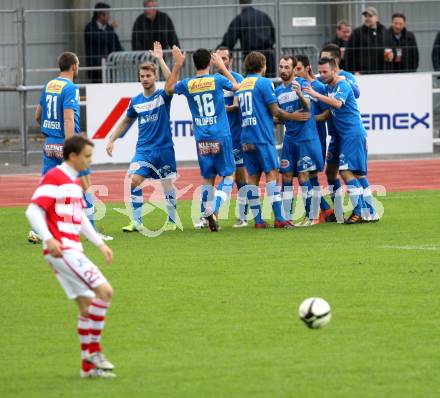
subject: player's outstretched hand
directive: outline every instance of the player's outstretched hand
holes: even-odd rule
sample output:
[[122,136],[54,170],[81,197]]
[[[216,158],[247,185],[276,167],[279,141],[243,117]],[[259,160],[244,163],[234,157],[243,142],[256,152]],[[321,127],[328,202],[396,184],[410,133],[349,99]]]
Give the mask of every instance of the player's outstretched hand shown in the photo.
[[47,249],[50,255],[51,255],[54,257],[62,257],[62,248],[61,250],[62,245],[61,242],[60,242],[54,238],[50,238],[52,239],[47,240],[46,245],[47,243]]
[[311,113],[307,112],[296,111],[291,114],[296,118],[293,120],[298,121],[306,121],[310,119],[310,114]]
[[114,146],[113,142],[109,141],[107,144],[106,149],[107,154],[111,157],[112,157],[113,148]]
[[214,52],[211,54],[211,60],[213,65],[220,71],[226,68],[222,59],[218,53]]
[[106,263],[109,264],[110,264],[113,258],[113,253],[111,249],[104,243],[100,245],[99,248],[104,257]]
[[317,97],[318,93],[314,90],[313,89],[311,86],[308,86],[304,88],[304,92],[312,96],[313,97]]
[[153,44],[153,48],[152,52],[150,49],[150,54],[155,58],[159,60],[159,59],[163,59],[163,51],[161,43],[157,41],[156,40]]
[[178,47],[174,45],[172,48],[172,54],[175,65],[182,66],[185,60],[185,58],[186,54],[181,52],[181,51]]

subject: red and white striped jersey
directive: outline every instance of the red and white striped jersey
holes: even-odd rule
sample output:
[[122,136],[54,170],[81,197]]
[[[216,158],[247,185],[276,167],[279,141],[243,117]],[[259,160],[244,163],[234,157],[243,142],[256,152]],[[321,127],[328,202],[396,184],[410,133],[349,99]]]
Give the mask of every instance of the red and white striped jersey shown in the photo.
[[[83,198],[83,190],[77,177],[74,180],[67,169],[67,165],[63,164],[54,168],[44,175],[38,187],[34,193],[31,202],[45,210],[48,228],[54,238],[62,243],[62,249],[73,249],[83,251],[83,249],[80,239],[81,224],[83,215],[83,208],[86,207]],[[47,254],[46,248],[44,244],[44,254]]]

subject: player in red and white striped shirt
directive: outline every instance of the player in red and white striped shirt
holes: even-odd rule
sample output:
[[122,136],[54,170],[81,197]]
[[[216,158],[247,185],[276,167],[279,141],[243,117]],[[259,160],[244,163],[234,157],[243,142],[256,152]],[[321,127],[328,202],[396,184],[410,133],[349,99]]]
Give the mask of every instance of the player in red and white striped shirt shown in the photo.
[[78,332],[80,338],[82,363],[80,377],[116,377],[113,371],[114,365],[109,362],[101,352],[100,340],[106,313],[111,301],[113,289],[99,269],[84,255],[80,237],[80,233],[99,248],[108,264],[112,262],[113,253],[94,229],[84,211],[83,191],[77,174],[89,167],[92,159],[93,143],[83,136],[76,135],[65,141],[63,152],[64,162],[44,175],[32,198],[26,213],[32,227],[43,239],[43,253],[69,298],[75,299],[79,307]]

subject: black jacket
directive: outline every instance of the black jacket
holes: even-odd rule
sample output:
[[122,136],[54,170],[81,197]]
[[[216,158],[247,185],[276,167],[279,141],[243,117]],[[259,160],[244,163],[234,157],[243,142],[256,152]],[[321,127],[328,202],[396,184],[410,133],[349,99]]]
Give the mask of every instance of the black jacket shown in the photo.
[[106,58],[111,53],[117,51],[123,51],[120,41],[112,26],[106,25],[103,30],[99,29],[96,21],[93,20],[85,26],[85,35],[86,61],[87,66],[101,66],[101,58]]
[[136,51],[151,50],[153,49],[153,44],[155,41],[159,41],[164,49],[170,48],[174,45],[180,46],[178,38],[172,20],[167,14],[160,11],[158,11],[153,22],[143,14],[139,15],[135,21],[132,32],[132,50]]
[[438,32],[435,39],[432,51],[432,57],[433,69],[436,71],[440,71],[440,32]]
[[233,49],[237,41],[240,40],[241,49],[246,53],[255,50],[267,50],[273,48],[275,41],[275,30],[272,22],[269,16],[263,12],[249,6],[243,9],[239,15],[233,19],[223,37],[221,45]]
[[[387,64],[389,71],[393,73],[404,72],[416,72],[419,64],[419,53],[415,36],[412,32],[408,32],[405,28],[402,32],[400,38],[396,38],[393,34],[392,27],[388,31],[388,42],[387,46],[393,49],[394,58],[392,63]],[[401,61],[396,63],[396,59],[399,48],[401,52]]]
[[345,65],[347,71],[354,72],[359,72],[363,74],[384,73],[386,69],[384,57],[384,50],[386,46],[387,38],[387,31],[383,24],[377,23],[377,29],[371,29],[363,25],[353,30],[347,44],[345,58]]

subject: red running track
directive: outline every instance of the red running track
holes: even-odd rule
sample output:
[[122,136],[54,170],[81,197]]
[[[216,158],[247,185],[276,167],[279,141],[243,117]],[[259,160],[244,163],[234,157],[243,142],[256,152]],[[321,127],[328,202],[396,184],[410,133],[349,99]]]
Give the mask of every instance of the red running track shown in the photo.
[[[413,159],[411,160],[373,161],[369,162],[369,177],[370,185],[383,185],[387,191],[399,191],[440,189],[440,159]],[[27,175],[19,175],[0,175],[0,206],[4,207],[21,206],[27,205],[41,177],[37,174]],[[127,171],[121,170],[113,170],[109,171],[97,171],[92,174],[92,183],[96,186],[106,186],[109,194],[95,192],[99,199],[105,202],[122,202],[124,197],[124,179]],[[188,199],[192,198],[194,190],[201,183],[198,168],[180,168],[176,185],[178,189],[183,190],[190,186],[187,192],[179,198]],[[144,191],[144,195],[153,192],[159,195],[160,189],[156,192],[157,183],[148,184]],[[321,185],[325,185],[325,176],[320,176]],[[154,200],[156,194],[149,198]]]

